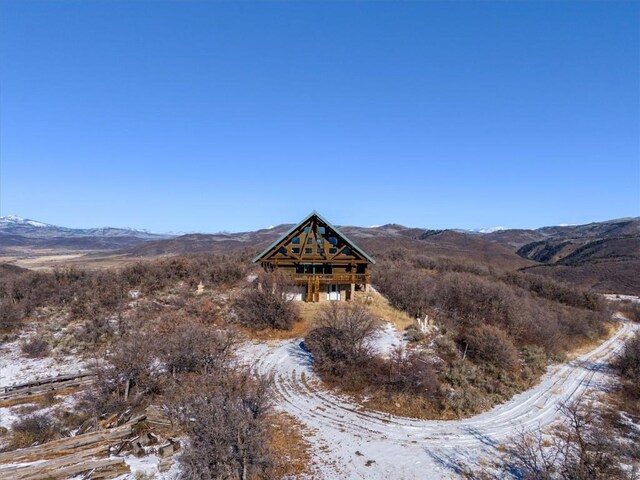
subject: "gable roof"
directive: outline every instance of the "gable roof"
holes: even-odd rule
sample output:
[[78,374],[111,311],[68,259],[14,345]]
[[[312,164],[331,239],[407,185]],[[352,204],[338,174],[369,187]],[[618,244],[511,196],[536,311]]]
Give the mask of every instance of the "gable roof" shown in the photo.
[[292,227],[264,250],[252,260],[252,263],[256,263],[259,261],[298,228],[315,216],[333,230],[344,242],[348,244],[368,261],[374,265],[376,261],[360,248],[352,241],[347,238],[343,233],[318,213],[314,210],[302,220]]

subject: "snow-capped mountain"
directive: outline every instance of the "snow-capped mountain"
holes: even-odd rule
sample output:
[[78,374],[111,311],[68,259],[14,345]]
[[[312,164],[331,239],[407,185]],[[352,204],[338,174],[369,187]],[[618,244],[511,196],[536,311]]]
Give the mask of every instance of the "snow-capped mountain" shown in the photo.
[[15,215],[10,215],[6,216],[0,217],[0,225],[29,225],[35,227],[48,227],[52,225],[28,219],[25,219]]
[[16,215],[0,216],[0,253],[15,252],[27,248],[57,248],[79,250],[113,250],[132,246],[144,241],[153,240],[158,240],[170,237],[172,235],[156,234],[141,230],[126,228],[103,227],[84,229],[77,229],[57,226],[34,220],[20,217]]
[[482,228],[478,229],[474,229],[473,232],[485,234],[489,233],[493,233],[499,231],[509,230],[509,228],[508,227],[500,226],[493,226],[495,227]]

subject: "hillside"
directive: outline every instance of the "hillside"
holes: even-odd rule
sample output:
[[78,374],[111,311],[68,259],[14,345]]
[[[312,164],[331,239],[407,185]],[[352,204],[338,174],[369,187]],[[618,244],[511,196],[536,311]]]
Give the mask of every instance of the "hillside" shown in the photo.
[[[597,291],[636,294],[640,293],[640,219],[635,218],[573,226],[546,227],[523,234],[523,231],[507,231],[497,232],[484,236],[490,240],[505,245],[517,246],[517,254],[522,257],[543,264],[526,268],[527,273],[534,273],[573,283],[585,287],[593,288]],[[527,238],[532,239],[529,243],[520,243]]]
[[[495,265],[499,268],[514,269],[533,265],[534,263],[520,257],[511,249],[495,243],[486,241],[480,236],[467,234],[451,230],[431,230],[404,227],[400,225],[391,224],[378,227],[365,227],[347,226],[339,228],[343,233],[374,256],[389,254],[393,251],[437,257],[444,257]],[[131,248],[124,249],[120,252],[130,257],[149,257],[187,254],[208,252],[221,253],[246,250],[256,254],[289,229],[292,225],[284,224],[270,229],[264,229],[253,232],[210,234],[190,234],[168,239],[142,243]]]
[[[342,226],[341,231],[375,257],[396,256],[421,256],[484,264],[503,270],[523,270],[529,273],[543,275],[609,293],[640,294],[640,217],[580,225],[543,227],[538,229],[505,229],[483,232],[415,228],[394,224],[372,227]],[[50,225],[17,217],[1,217],[0,222],[0,256],[19,258],[75,252],[80,255],[72,261],[61,257],[55,259],[56,265],[66,261],[77,265],[86,262],[102,263],[109,265],[138,259],[209,252],[222,253],[244,251],[255,255],[289,229],[292,224],[283,224],[271,228],[245,232],[208,234],[200,233],[177,236],[160,235],[137,230],[109,228],[89,229],[72,229]],[[23,266],[31,267],[35,265],[24,262]]]

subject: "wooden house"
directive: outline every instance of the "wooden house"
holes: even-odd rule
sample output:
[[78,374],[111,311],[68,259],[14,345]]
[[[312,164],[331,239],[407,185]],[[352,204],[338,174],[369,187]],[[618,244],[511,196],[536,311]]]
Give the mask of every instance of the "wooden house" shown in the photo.
[[294,299],[316,302],[327,300],[348,300],[353,299],[357,290],[366,290],[369,283],[369,264],[376,264],[372,258],[318,213],[314,211],[274,242],[253,260],[254,264],[259,262],[266,271],[278,271],[283,282],[287,284],[287,290]]

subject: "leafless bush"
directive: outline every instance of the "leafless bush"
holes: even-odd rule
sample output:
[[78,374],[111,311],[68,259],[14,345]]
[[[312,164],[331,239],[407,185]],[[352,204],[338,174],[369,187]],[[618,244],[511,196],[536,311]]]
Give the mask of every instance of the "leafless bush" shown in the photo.
[[23,315],[19,308],[8,299],[3,297],[0,301],[0,331],[9,331],[14,329],[19,326]]
[[172,329],[162,336],[159,349],[160,357],[164,362],[167,368],[174,376],[178,373],[190,372],[211,373],[219,373],[228,365],[234,354],[239,340],[235,332],[228,330],[221,330],[214,326],[201,324],[195,321],[184,321],[179,323]]
[[93,368],[96,378],[93,387],[85,392],[79,406],[81,410],[92,416],[99,416],[121,410],[131,405],[137,405],[145,401],[151,396],[161,392],[164,383],[163,368],[157,360],[157,340],[145,331],[128,335],[117,342],[105,360],[96,362]]
[[375,336],[379,327],[379,322],[364,308],[356,304],[345,305],[332,302],[320,311],[316,321],[315,327],[305,338],[305,346],[314,356],[314,368],[328,379],[355,387],[366,382],[362,370],[369,363],[373,356],[371,343]]
[[113,328],[107,313],[101,309],[96,307],[90,307],[86,310],[85,317],[86,319],[81,327],[76,333],[76,338],[81,341],[95,346],[101,341],[105,340],[111,337],[114,333]]
[[406,337],[409,342],[418,342],[424,339],[425,335],[416,324],[411,324],[405,329],[405,333]]
[[636,333],[634,336],[626,341],[622,352],[617,359],[615,363],[620,375],[624,391],[629,397],[636,400],[640,400],[640,333]]
[[47,356],[49,354],[50,350],[49,344],[46,341],[39,338],[33,338],[21,344],[21,351],[29,357],[34,358],[39,358]]
[[439,392],[439,383],[437,374],[431,361],[418,351],[399,347],[393,350],[389,358],[377,358],[373,361],[370,374],[375,385],[378,385],[392,393],[403,393],[425,397],[435,397]]
[[535,345],[544,348],[547,354],[556,355],[565,351],[568,339],[588,338],[593,339],[604,332],[607,315],[600,296],[557,282],[540,277],[520,273],[500,274],[484,268],[439,261],[428,262],[424,259],[412,262],[405,259],[398,262],[380,262],[374,273],[374,283],[389,299],[393,305],[411,314],[436,313],[447,328],[453,331],[459,331],[485,324],[496,326],[506,332],[516,346]]
[[269,474],[273,464],[268,438],[268,424],[266,416],[270,409],[269,383],[266,379],[252,376],[247,370],[230,370],[225,376],[207,375],[197,377],[191,384],[184,388],[184,392],[177,402],[182,424],[189,439],[184,454],[180,457],[181,469],[181,478],[188,480],[209,480],[225,478],[245,480],[249,479],[270,478]]
[[520,432],[505,445],[504,453],[494,469],[469,472],[468,478],[494,479],[513,478],[529,480],[545,479],[551,480],[625,480],[634,478],[634,472],[623,467],[625,460],[625,451],[621,446],[619,440],[593,404],[580,401],[561,406],[563,418],[559,424],[547,432],[538,431],[532,433]]
[[620,303],[620,311],[630,320],[636,322],[640,322],[640,302],[631,301],[627,300]]
[[506,333],[499,328],[491,325],[483,325],[468,330],[462,335],[461,342],[467,351],[469,357],[475,360],[488,363],[500,369],[507,371],[513,371],[519,368],[519,360],[518,351]]
[[279,330],[289,330],[299,318],[298,308],[294,301],[287,295],[286,286],[279,276],[275,275],[264,274],[259,277],[260,288],[248,288],[236,299],[234,307],[238,323],[252,329],[260,329],[271,328]]
[[60,431],[59,427],[53,420],[51,416],[47,414],[33,413],[13,422],[11,426],[11,431],[12,435],[10,443],[10,447],[14,449],[19,448],[23,448],[38,444],[44,443],[54,438]]

